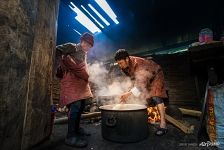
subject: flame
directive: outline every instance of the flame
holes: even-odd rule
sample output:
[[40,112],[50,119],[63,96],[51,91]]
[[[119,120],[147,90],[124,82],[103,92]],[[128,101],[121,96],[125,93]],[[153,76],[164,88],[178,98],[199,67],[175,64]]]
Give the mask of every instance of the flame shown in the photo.
[[154,124],[158,122],[160,122],[160,117],[159,113],[157,109],[157,107],[149,107],[147,108],[148,114],[148,122],[152,124]]

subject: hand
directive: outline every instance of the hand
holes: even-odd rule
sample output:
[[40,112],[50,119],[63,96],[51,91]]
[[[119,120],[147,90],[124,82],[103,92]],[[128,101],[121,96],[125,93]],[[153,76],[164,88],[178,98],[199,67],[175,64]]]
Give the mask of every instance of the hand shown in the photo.
[[130,92],[127,92],[123,93],[120,97],[120,101],[121,103],[125,103],[128,98],[132,93]]
[[73,60],[75,59],[71,59],[73,58],[69,55],[66,57],[68,57],[70,61],[74,64],[75,64],[77,63]]

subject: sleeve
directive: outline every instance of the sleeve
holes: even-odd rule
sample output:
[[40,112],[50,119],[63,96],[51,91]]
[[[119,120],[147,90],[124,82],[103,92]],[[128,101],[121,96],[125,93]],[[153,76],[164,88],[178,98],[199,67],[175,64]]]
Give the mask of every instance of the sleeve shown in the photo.
[[56,46],[56,51],[59,51],[61,54],[66,55],[74,52],[75,50],[76,52],[76,44],[72,43],[67,43],[60,45]]
[[73,58],[67,56],[67,58],[66,56],[63,60],[64,65],[72,72],[78,77],[84,80],[88,81],[89,75],[87,71],[87,64],[84,62],[77,64],[74,59],[71,59]]

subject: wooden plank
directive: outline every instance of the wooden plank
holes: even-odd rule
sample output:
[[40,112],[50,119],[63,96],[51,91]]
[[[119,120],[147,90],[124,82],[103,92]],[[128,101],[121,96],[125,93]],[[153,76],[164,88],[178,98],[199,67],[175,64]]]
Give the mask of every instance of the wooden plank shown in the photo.
[[[87,119],[96,117],[100,117],[101,116],[101,112],[95,112],[93,113],[83,114],[81,115],[81,119]],[[68,119],[68,117],[63,117],[61,118],[55,119],[54,124],[62,124],[67,123]]]
[[187,127],[187,126],[177,120],[170,116],[166,114],[165,113],[165,118],[166,120],[174,125],[184,132],[184,133],[189,134],[193,133],[194,127],[194,126]]
[[193,116],[200,117],[202,113],[201,111],[191,110],[192,109],[178,108],[181,110],[182,114]]
[[209,81],[207,81],[206,87],[205,91],[206,90],[205,92],[203,105],[202,108],[202,113],[200,117],[200,122],[198,131],[197,136],[199,139],[202,128],[204,119],[205,109],[206,111],[206,106],[208,91]]

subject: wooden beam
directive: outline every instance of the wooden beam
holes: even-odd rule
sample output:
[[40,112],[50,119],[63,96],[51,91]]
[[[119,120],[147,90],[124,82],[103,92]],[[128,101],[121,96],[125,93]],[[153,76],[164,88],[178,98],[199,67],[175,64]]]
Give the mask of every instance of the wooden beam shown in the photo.
[[201,111],[191,110],[192,109],[179,108],[182,113],[182,114],[187,115],[193,116],[200,117],[202,113]]
[[[81,119],[86,119],[90,118],[99,117],[101,116],[101,112],[95,112],[93,113],[83,114],[81,115]],[[68,117],[60,117],[62,118],[58,118],[54,120],[54,124],[62,124],[67,123],[68,119]]]
[[194,126],[187,127],[187,126],[177,120],[170,116],[166,114],[165,113],[165,118],[166,120],[174,125],[184,132],[184,133],[189,134],[193,133],[194,127]]
[[81,119],[87,119],[91,118],[100,117],[101,116],[101,112],[92,112],[94,113],[83,114],[81,115]]

